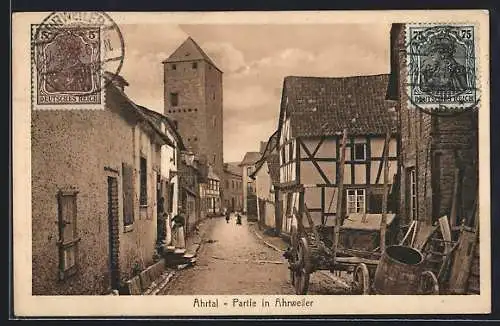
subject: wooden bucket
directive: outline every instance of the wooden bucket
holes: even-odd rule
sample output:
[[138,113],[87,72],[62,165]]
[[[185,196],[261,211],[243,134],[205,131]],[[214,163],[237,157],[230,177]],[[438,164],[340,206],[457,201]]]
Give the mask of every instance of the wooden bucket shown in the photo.
[[419,278],[422,272],[422,265],[424,258],[422,254],[417,250],[410,247],[396,245],[387,247],[385,251],[382,255],[376,270],[373,283],[373,290],[374,294],[400,295],[417,294],[419,284]]

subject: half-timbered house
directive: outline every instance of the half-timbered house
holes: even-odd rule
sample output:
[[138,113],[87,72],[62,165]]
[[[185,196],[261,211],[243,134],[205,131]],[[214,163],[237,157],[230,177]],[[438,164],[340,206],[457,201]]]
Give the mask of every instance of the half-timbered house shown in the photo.
[[[337,213],[343,217],[352,213],[381,213],[383,193],[383,154],[385,143],[388,148],[390,184],[397,171],[397,163],[398,149],[395,124],[391,109],[396,103],[385,100],[389,75],[374,75],[336,78],[298,77],[291,76],[284,79],[278,128],[280,167],[280,192],[283,204],[282,215],[282,233],[290,233],[293,216],[298,213],[302,204],[308,209],[315,224],[333,225]],[[339,171],[337,161],[340,156],[340,142],[344,128],[347,129],[346,157],[344,171]],[[337,194],[337,181],[340,173],[344,173],[343,208],[342,212],[336,212]],[[389,142],[385,141],[387,131],[390,135]]]
[[257,201],[258,203],[257,210],[258,220],[261,225],[278,230],[277,226],[281,226],[279,212],[279,192],[276,187],[279,183],[279,156],[277,152],[277,132],[275,132],[270,137],[268,142],[261,142],[261,148],[262,156],[256,164],[255,170],[249,177],[255,180]]

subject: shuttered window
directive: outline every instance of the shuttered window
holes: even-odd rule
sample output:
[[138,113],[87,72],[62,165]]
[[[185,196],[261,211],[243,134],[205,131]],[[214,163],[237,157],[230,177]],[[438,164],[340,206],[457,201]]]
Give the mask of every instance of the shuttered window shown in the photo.
[[58,214],[59,236],[58,244],[59,246],[59,279],[63,280],[76,273],[78,256],[78,244],[79,240],[77,232],[77,191],[72,190],[70,191],[60,191],[58,194]]
[[146,158],[142,157],[140,159],[140,205],[147,205],[147,162]]
[[130,164],[122,163],[122,177],[123,199],[123,206],[124,226],[128,226],[134,224],[134,187],[133,168]]

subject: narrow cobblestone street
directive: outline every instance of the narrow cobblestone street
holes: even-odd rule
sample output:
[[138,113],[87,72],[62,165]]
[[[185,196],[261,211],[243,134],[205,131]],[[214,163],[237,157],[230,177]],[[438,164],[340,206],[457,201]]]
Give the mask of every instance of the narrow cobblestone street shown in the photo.
[[[241,225],[236,225],[236,220],[233,215],[228,223],[222,218],[216,218],[207,221],[207,230],[201,247],[198,253],[198,262],[191,268],[178,271],[173,279],[159,294],[167,295],[220,294],[294,294],[294,289],[290,282],[287,261],[282,257],[282,253],[266,245],[262,238],[258,237],[253,231],[255,226],[244,218]],[[342,287],[335,283],[332,279],[321,272],[311,274],[311,281],[309,294],[339,294],[343,292]],[[275,237],[275,242],[280,240]]]

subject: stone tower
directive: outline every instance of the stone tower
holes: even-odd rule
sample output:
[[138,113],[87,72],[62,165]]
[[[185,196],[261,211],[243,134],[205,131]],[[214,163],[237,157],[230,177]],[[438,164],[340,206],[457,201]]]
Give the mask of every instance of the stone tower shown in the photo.
[[221,180],[221,189],[223,184],[223,105],[222,72],[190,36],[163,62],[164,68],[164,114],[177,121],[179,131],[186,147],[207,160]]

